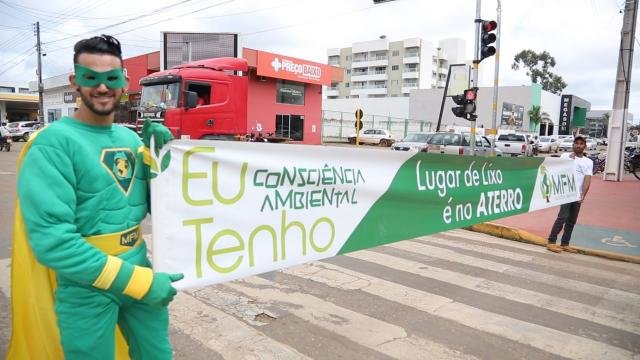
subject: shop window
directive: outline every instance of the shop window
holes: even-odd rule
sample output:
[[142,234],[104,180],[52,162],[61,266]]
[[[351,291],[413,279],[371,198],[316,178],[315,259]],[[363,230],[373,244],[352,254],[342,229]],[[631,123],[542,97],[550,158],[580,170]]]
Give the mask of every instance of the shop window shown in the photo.
[[15,93],[15,89],[14,87],[0,86],[0,93]]
[[49,123],[53,122],[61,118],[62,116],[62,109],[48,109],[47,114],[47,118]]
[[276,94],[276,102],[278,103],[285,104],[304,105],[304,84],[288,81],[282,80],[277,81]]
[[189,83],[187,87],[187,91],[191,91],[196,93],[198,98],[197,101],[197,106],[207,105],[211,104],[211,85],[206,83]]
[[277,136],[290,138],[295,141],[303,141],[304,116],[300,115],[276,114],[275,135]]

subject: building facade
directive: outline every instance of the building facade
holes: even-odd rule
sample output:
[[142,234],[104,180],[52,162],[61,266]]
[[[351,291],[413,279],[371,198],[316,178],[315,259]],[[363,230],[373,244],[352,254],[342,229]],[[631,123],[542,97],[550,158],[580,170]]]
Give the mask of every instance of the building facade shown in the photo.
[[341,82],[343,74],[343,69],[285,55],[272,53],[243,47],[243,57],[247,60],[249,67],[248,77],[247,122],[247,131],[264,135],[272,134],[276,137],[287,138],[296,143],[309,144],[322,144],[322,87],[334,82]]
[[37,120],[38,110],[38,96],[37,92],[31,92],[27,83],[0,82],[0,123],[19,121],[28,121]]
[[329,99],[371,98],[386,97],[409,97],[411,90],[429,88],[441,88],[445,87],[448,70],[450,64],[466,63],[465,41],[461,39],[449,39],[441,40],[436,47],[431,42],[418,38],[410,38],[399,41],[390,41],[385,37],[375,40],[353,43],[351,47],[327,49],[328,64],[345,68],[344,82],[332,82],[329,87],[325,88],[325,97]]

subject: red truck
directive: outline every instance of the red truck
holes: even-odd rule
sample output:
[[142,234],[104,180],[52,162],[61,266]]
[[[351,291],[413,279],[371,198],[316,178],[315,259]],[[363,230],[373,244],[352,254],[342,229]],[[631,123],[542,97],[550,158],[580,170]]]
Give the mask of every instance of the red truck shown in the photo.
[[247,59],[227,57],[203,60],[181,65],[146,76],[140,80],[142,91],[137,118],[137,126],[140,130],[143,122],[148,119],[162,123],[171,130],[175,138],[230,140],[244,139],[247,132],[248,64]]

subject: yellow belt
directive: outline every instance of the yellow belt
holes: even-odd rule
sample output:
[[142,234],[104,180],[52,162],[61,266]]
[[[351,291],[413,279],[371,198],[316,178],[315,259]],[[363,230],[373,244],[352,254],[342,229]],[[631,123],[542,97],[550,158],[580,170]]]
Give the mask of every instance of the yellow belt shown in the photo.
[[85,240],[108,255],[112,255],[116,256],[141,245],[145,241],[142,237],[140,224],[120,232],[85,237]]

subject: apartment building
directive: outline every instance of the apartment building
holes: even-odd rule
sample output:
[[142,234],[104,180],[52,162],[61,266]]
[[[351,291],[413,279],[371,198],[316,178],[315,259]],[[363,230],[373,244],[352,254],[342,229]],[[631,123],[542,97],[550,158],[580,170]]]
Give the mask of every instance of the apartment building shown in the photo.
[[390,41],[382,36],[376,40],[353,43],[351,47],[345,48],[332,48],[327,51],[329,65],[339,66],[345,69],[344,81],[340,83],[333,83],[325,89],[325,96],[329,99],[341,99],[395,97],[408,97],[412,89],[441,88],[445,86],[449,64],[466,63],[465,48],[465,41],[457,38],[440,40],[437,46],[420,38],[410,38],[399,41]]

